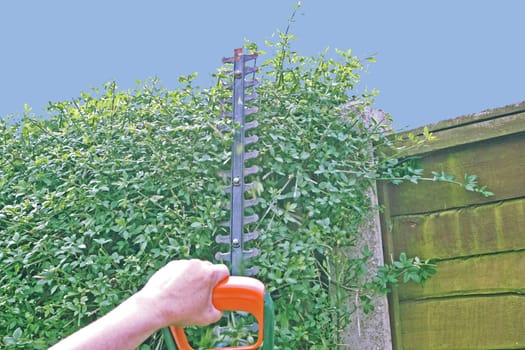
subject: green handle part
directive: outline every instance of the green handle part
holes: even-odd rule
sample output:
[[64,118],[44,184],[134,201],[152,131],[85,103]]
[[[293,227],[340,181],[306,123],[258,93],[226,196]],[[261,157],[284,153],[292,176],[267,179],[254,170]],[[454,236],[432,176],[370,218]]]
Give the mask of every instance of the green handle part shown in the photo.
[[273,350],[274,344],[274,305],[270,295],[268,292],[265,292],[264,303],[264,338],[263,343],[262,350]]

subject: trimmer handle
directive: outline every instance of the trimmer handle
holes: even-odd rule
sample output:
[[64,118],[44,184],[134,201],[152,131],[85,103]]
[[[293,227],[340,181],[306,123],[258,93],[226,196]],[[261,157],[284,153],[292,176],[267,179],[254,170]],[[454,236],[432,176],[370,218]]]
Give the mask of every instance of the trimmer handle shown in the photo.
[[[252,345],[244,346],[220,348],[216,348],[216,350],[224,350],[228,349],[243,350],[254,350],[259,348],[263,342],[264,334],[264,316],[265,298],[264,300],[265,288],[263,283],[256,279],[248,277],[235,276],[232,276],[222,281],[214,288],[212,296],[212,303],[219,311],[242,311],[250,313],[255,317],[258,323],[258,338],[256,343]],[[188,341],[183,328],[174,326],[169,326],[179,350],[193,350]]]

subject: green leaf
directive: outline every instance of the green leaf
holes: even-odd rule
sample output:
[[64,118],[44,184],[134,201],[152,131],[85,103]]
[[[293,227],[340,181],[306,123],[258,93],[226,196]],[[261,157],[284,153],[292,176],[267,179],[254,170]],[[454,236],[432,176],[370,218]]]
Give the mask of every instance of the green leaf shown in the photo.
[[14,339],[18,339],[22,337],[22,333],[23,333],[22,329],[19,327],[15,329],[12,336]]

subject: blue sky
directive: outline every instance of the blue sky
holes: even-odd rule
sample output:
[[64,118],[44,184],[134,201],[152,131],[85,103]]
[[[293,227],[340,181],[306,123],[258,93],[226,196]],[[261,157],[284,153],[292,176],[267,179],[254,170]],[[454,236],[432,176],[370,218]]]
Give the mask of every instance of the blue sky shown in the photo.
[[[212,83],[211,75],[220,65],[220,58],[227,56],[247,38],[262,45],[278,29],[284,30],[296,0],[221,0],[168,1],[104,0],[79,1],[65,0],[19,0],[0,2],[0,116],[21,113],[25,102],[38,114],[45,114],[44,108],[49,101],[68,100],[93,87],[99,87],[106,81],[116,81],[121,89],[133,88],[136,81],[158,76],[165,87],[177,87],[177,76],[199,72],[198,85],[207,86]],[[380,90],[374,106],[392,114],[396,130],[413,128],[446,119],[519,102],[525,100],[525,53],[523,16],[525,12],[525,0],[443,0],[439,1],[391,0],[304,0],[291,30],[299,39],[292,45],[295,50],[306,55],[314,55],[327,48],[351,49],[355,55],[363,58],[376,53],[377,63],[371,64],[362,79],[361,88]]]

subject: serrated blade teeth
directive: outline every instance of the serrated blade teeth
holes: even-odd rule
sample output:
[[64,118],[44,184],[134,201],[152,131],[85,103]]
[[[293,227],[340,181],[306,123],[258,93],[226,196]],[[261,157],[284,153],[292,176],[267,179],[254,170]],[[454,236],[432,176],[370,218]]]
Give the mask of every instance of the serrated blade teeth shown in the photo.
[[244,271],[245,275],[248,276],[253,276],[258,274],[259,272],[259,268],[255,266],[254,267],[246,268]]
[[258,94],[255,92],[251,94],[245,96],[245,102],[251,101],[256,99],[258,98]]
[[[259,249],[255,248],[251,248],[253,249],[244,250],[243,253],[243,259],[247,260],[258,256],[260,253]],[[231,262],[231,253],[229,252],[217,252],[215,255],[215,259],[218,261],[229,262]],[[258,273],[258,268],[256,267],[252,267],[245,270],[245,273],[249,275],[254,275]],[[251,269],[252,272],[248,274],[248,273]]]
[[259,71],[259,67],[255,66],[251,66],[253,67],[245,67],[244,74],[248,74],[252,73],[257,72]]
[[247,152],[245,153],[244,158],[246,160],[252,159],[258,157],[259,153],[258,150],[252,150],[254,151]]
[[223,261],[232,263],[231,262],[231,253],[229,252],[224,253],[222,252],[217,252],[215,255],[215,259],[218,261]]
[[242,49],[236,49],[235,51],[235,55],[237,56],[231,57],[223,57],[222,60],[223,63],[234,63],[241,55],[244,56],[244,62],[247,62],[255,59],[258,57],[258,53],[256,52],[252,54],[244,54],[242,53]]
[[244,83],[244,87],[247,88],[253,87],[258,85],[258,80],[256,79],[252,79],[254,80],[247,81]]
[[252,107],[247,107],[244,109],[244,113],[246,117],[247,116],[258,112],[258,107],[254,106]]
[[244,138],[244,144],[245,146],[251,144],[256,143],[258,140],[259,139],[258,136],[254,135],[247,137]]
[[254,182],[250,183],[248,183],[244,184],[244,192],[248,191],[256,187],[256,183]]
[[221,132],[226,133],[231,132],[232,129],[228,126],[223,124],[221,124],[216,128]]
[[[255,229],[245,234],[245,228],[259,220],[259,216],[250,211],[250,215],[246,215],[245,210],[258,204],[258,200],[253,198],[245,199],[246,191],[257,188],[258,182],[246,183],[245,177],[259,172],[260,168],[255,165],[245,168],[245,161],[258,157],[260,153],[256,150],[246,151],[247,146],[256,143],[260,138],[255,135],[247,135],[247,131],[255,128],[260,124],[255,120],[247,122],[245,117],[256,113],[260,110],[251,103],[246,103],[259,98],[256,89],[250,89],[260,84],[255,75],[259,69],[254,61],[251,68],[247,66],[246,62],[257,58],[258,54],[245,55],[242,48],[234,49],[234,57],[223,58],[223,63],[232,64],[233,67],[228,67],[228,71],[223,69],[222,73],[231,75],[227,82],[221,82],[222,86],[233,91],[227,103],[231,104],[231,111],[227,108],[221,108],[221,116],[232,119],[239,128],[230,126],[228,131],[232,133],[233,138],[231,162],[231,171],[220,171],[219,175],[229,180],[230,184],[224,189],[231,199],[228,205],[230,212],[230,218],[228,222],[223,222],[218,225],[230,228],[230,235],[215,235],[215,242],[229,246],[229,253],[218,252],[215,256],[217,260],[230,262],[231,272],[234,275],[244,274],[250,276],[258,273],[258,268],[254,267],[248,268],[244,266],[243,260],[252,258],[261,254],[257,248],[248,249],[244,244],[258,238],[259,234]],[[221,123],[228,124],[224,118]]]
[[[259,231],[253,231],[243,235],[243,242],[248,242],[257,239],[259,235]],[[230,244],[231,238],[229,235],[217,235],[215,238],[216,243],[223,244]]]
[[247,225],[255,222],[259,220],[259,216],[256,214],[255,214],[248,216],[244,217],[244,225]]
[[259,232],[257,231],[251,231],[253,232],[246,233],[243,237],[244,242],[246,242],[257,239],[259,235]]
[[219,177],[226,178],[231,178],[231,174],[230,170],[219,170],[218,175]]
[[246,62],[254,59],[258,57],[258,53],[256,52],[252,54],[244,55],[244,61]]
[[215,237],[215,239],[216,243],[223,244],[230,244],[230,241],[231,239],[229,235],[219,235]]
[[257,198],[253,198],[253,199],[244,200],[244,208],[246,208],[254,206],[258,204],[259,202]]
[[[259,67],[257,66],[253,66],[249,67],[245,67],[244,71],[244,75],[249,75],[247,74],[255,73],[259,71]],[[234,72],[233,70],[229,69],[228,69],[221,70],[221,73],[227,75],[233,74]],[[223,58],[223,63],[233,63],[233,58]]]
[[254,165],[250,167],[244,169],[244,176],[248,176],[259,172],[260,170],[260,168],[256,165]]
[[245,131],[258,127],[259,124],[258,124],[257,120],[253,120],[253,121],[245,123],[244,129]]
[[243,251],[243,258],[245,259],[249,259],[255,257],[259,255],[259,249],[255,248],[254,248],[247,250]]

